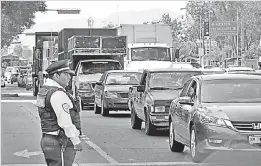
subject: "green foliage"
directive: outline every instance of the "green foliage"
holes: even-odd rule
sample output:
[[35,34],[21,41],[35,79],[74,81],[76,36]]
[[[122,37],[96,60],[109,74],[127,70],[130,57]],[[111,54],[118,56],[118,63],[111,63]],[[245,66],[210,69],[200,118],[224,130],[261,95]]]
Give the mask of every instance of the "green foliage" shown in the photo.
[[36,11],[40,11],[42,12],[46,9],[46,5],[44,1],[2,1],[1,4],[1,47],[5,46],[5,45],[9,46],[13,39],[17,38],[17,35],[22,33],[24,30],[29,28],[36,23],[34,21]]
[[15,45],[14,50],[13,50],[15,55],[20,56],[18,57],[22,57],[23,53],[23,49],[21,45]]

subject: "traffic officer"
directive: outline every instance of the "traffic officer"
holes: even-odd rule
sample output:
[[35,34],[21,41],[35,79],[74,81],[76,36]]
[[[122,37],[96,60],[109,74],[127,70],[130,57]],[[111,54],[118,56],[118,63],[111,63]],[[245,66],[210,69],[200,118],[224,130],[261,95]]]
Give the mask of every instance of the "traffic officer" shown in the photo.
[[41,147],[44,154],[45,159],[48,166],[72,166],[75,157],[76,151],[82,151],[82,146],[80,138],[81,125],[80,120],[80,116],[73,98],[64,88],[68,85],[72,75],[74,75],[73,71],[69,69],[69,64],[67,60],[56,62],[50,65],[46,70],[49,76],[43,86],[40,90],[37,96],[37,105],[41,122],[42,136],[41,143]]

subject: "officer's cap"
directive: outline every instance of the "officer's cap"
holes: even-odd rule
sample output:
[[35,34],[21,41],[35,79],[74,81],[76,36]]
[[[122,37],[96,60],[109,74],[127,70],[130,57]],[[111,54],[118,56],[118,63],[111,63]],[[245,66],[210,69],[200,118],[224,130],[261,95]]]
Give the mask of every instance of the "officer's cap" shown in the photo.
[[75,72],[72,70],[70,70],[69,65],[69,64],[68,60],[61,60],[63,61],[59,61],[55,62],[48,66],[48,69],[47,67],[46,72],[49,74],[53,74],[58,72],[62,72],[72,74],[70,75],[75,75]]

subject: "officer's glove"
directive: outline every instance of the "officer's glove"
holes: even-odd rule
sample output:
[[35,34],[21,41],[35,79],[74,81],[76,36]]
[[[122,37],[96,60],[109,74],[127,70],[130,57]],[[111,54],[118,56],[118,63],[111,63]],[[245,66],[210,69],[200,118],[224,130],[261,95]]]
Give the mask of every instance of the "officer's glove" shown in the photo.
[[78,143],[80,144],[76,144],[74,147],[75,150],[78,151],[82,151],[82,143]]

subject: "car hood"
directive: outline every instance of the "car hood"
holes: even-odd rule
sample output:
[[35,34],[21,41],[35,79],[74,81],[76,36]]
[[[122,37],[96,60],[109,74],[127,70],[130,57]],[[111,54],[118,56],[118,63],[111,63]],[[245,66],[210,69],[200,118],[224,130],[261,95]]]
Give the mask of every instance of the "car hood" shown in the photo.
[[154,101],[157,100],[171,100],[171,101],[177,97],[178,97],[180,90],[151,90],[149,94],[151,95]]
[[204,103],[200,106],[207,108],[208,111],[206,112],[211,116],[212,116],[220,118],[227,119],[231,121],[252,121],[250,122],[256,121],[260,121],[261,113],[261,107],[260,103]]
[[126,67],[126,68],[131,70],[144,69],[159,68],[169,68],[172,63],[168,61],[131,61]]
[[97,73],[95,74],[81,75],[77,76],[79,77],[79,81],[82,82],[94,82],[99,81],[99,80],[103,74],[104,73]]
[[115,92],[124,92],[128,93],[129,91],[129,87],[132,87],[134,85],[105,85],[105,87],[108,91]]

